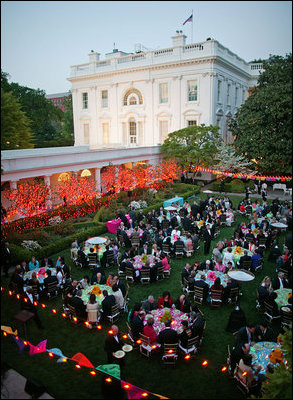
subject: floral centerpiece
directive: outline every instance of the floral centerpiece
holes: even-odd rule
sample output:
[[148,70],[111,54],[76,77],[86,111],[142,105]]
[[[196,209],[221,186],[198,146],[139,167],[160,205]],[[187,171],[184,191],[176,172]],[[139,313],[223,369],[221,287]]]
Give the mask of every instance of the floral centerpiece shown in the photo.
[[271,353],[269,356],[270,361],[274,364],[279,363],[282,361],[283,357],[283,355],[280,349],[279,348],[275,348]]
[[243,255],[244,254],[243,251],[242,251],[240,246],[237,246],[235,250],[234,249],[234,254],[237,255]]
[[202,220],[200,220],[198,224],[199,227],[202,226],[204,221]]
[[147,259],[148,258],[146,254],[144,254],[141,258],[141,262],[146,263]]
[[40,275],[45,275],[46,273],[46,269],[42,267],[42,269],[41,267],[38,273]]
[[216,278],[216,276],[214,272],[212,271],[208,273],[210,274],[207,275],[207,279],[210,280],[214,281]]
[[221,210],[219,210],[221,209],[217,210],[216,214],[218,215],[222,214]]
[[91,290],[90,294],[94,294],[99,296],[99,294],[100,296],[102,292],[99,286],[100,285],[95,285],[93,289]]
[[255,236],[256,235],[259,233],[257,228],[254,228],[252,232]]
[[160,317],[160,321],[164,323],[169,320],[172,320],[172,316],[170,312],[171,311],[166,310],[168,311],[165,311],[163,315]]

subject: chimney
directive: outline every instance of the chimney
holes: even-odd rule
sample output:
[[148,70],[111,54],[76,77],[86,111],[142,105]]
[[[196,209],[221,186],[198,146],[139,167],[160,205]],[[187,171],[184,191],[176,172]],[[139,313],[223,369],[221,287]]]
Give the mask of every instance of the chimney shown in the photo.
[[186,40],[187,36],[184,35],[182,31],[183,30],[177,30],[176,33],[176,35],[172,37],[173,43],[173,47],[184,46],[185,46],[186,42]]
[[92,62],[99,61],[100,55],[100,53],[94,52],[92,49],[91,52],[89,54],[89,62]]

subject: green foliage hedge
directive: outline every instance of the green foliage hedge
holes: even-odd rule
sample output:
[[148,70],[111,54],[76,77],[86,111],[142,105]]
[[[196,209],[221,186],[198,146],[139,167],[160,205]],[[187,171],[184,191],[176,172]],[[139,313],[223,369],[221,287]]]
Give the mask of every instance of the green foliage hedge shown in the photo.
[[13,266],[19,264],[20,264],[21,261],[26,260],[24,261],[29,261],[32,255],[30,251],[19,246],[14,244],[10,244],[9,246],[11,253],[11,263]]

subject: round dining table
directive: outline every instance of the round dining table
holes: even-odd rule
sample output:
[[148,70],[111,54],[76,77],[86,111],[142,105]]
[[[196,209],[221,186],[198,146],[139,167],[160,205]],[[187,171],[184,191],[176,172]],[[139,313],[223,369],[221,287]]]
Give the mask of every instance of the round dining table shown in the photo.
[[154,318],[154,322],[153,326],[156,333],[159,334],[159,332],[165,329],[165,324],[159,319],[166,313],[164,312],[169,311],[172,317],[171,328],[177,331],[178,334],[182,333],[183,330],[181,322],[186,319],[189,323],[188,315],[175,308],[163,308],[161,309],[157,309],[152,311],[148,314],[146,316],[144,319],[144,325],[148,324],[147,323],[147,319],[150,315]]
[[43,285],[44,279],[48,276],[47,274],[47,270],[50,269],[51,271],[51,275],[54,276],[58,273],[57,272],[56,268],[40,267],[42,268],[37,268],[33,270],[26,272],[23,276],[23,280],[26,281],[31,279],[33,271],[34,272],[35,272],[40,285]]
[[[237,263],[244,254],[244,251],[247,250],[247,255],[252,257],[253,253],[247,249],[240,247],[239,246],[239,251],[236,251],[236,248],[238,248],[238,246],[233,246],[232,249],[233,256],[233,260],[236,266]],[[227,252],[227,248],[226,248],[224,249],[223,250],[223,257],[226,252]]]
[[216,278],[219,277],[224,288],[225,286],[226,288],[229,277],[228,275],[223,273],[219,271],[216,271],[204,270],[202,271],[198,271],[194,279],[195,281],[201,279],[201,275],[204,274],[205,276],[205,282],[208,283],[209,287],[210,287],[213,285]]
[[[133,261],[132,263],[135,269],[136,269],[140,270],[145,264],[144,257],[145,259],[145,254],[141,254],[143,255],[138,255],[134,257],[133,256]],[[158,258],[152,255],[147,255],[147,260],[148,260],[150,264],[150,268],[154,266],[158,259]]]
[[284,289],[279,289],[275,290],[278,296],[275,300],[279,308],[287,304],[288,304],[288,302],[289,294],[292,293],[292,289],[288,288],[282,288]]
[[268,363],[271,363],[269,356],[274,349],[281,347],[275,342],[270,342],[262,341],[264,342],[259,342],[250,347],[250,353],[252,356],[252,368],[255,369],[259,366],[261,366],[261,368],[259,372],[261,374],[265,374]]
[[82,295],[81,297],[85,305],[88,303],[91,292],[95,287],[100,287],[98,288],[102,291],[101,292],[100,294],[96,294],[96,300],[99,305],[99,307],[104,299],[103,293],[102,295],[103,290],[107,290],[109,296],[113,294],[113,291],[111,287],[107,285],[97,284],[99,285],[90,285],[86,288],[82,290]]

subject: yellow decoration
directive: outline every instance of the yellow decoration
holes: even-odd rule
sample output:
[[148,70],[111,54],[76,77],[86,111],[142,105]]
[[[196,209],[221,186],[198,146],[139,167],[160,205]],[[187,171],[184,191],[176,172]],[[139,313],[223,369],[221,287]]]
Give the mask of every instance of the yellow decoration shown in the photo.
[[99,295],[97,296],[101,295],[102,292],[99,286],[97,285],[96,284],[90,293],[92,294]]
[[280,363],[282,361],[283,357],[283,355],[280,349],[279,348],[275,348],[271,353],[269,356],[270,360],[273,364]]
[[18,335],[16,334],[18,333],[16,329],[15,332],[13,332],[11,327],[6,326],[2,326],[1,324],[1,330],[2,330],[8,333],[9,334]]
[[237,246],[235,250],[234,251],[235,256],[236,255],[240,255],[244,254],[240,246]]

